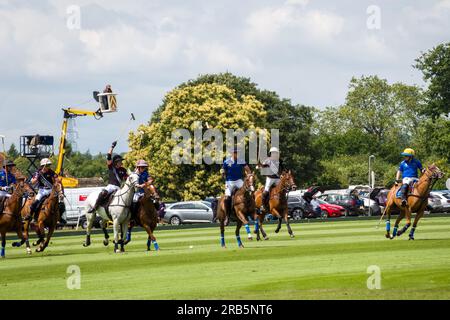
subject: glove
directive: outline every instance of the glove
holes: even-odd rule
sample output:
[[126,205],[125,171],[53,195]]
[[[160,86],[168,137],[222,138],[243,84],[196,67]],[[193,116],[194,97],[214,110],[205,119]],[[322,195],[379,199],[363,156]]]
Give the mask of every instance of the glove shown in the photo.
[[114,149],[117,145],[117,141],[114,141],[112,144],[112,148]]

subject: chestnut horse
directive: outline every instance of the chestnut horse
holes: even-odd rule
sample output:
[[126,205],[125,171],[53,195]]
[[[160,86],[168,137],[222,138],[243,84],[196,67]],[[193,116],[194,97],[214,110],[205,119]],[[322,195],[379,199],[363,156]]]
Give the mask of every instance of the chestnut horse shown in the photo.
[[130,224],[128,231],[127,241],[124,243],[127,244],[131,241],[131,233],[134,226],[136,225],[140,226],[144,228],[148,235],[147,247],[147,251],[151,251],[152,242],[154,246],[156,251],[159,251],[160,249],[158,244],[156,238],[153,233],[157,226],[158,222],[158,214],[157,209],[155,205],[155,201],[159,201],[160,197],[155,187],[152,183],[146,183],[143,188],[144,192],[144,196],[139,200],[139,208],[136,216],[131,219]]
[[[240,235],[240,230],[243,225],[245,226],[249,240],[253,240],[247,217],[250,216],[254,216],[256,212],[256,208],[254,198],[254,192],[255,190],[254,185],[255,177],[253,173],[246,175],[243,186],[235,192],[232,201],[232,210],[236,214],[237,220],[237,225],[235,233],[239,248],[244,248]],[[232,217],[227,217],[225,205],[225,197],[223,196],[219,201],[216,211],[217,211],[214,216],[220,221],[221,243],[222,248],[226,248],[224,232],[225,232],[226,221]]]
[[[39,246],[36,250],[36,252],[43,252],[48,246],[51,238],[57,226],[57,222],[59,218],[60,212],[59,202],[63,201],[64,193],[61,181],[57,180],[54,184],[51,192],[47,199],[44,202],[39,211],[37,222],[35,226],[35,230],[38,237],[37,242],[33,243],[33,246]],[[34,197],[29,197],[26,202],[21,212],[22,217],[27,217],[30,212],[30,207],[34,200]],[[29,250],[28,236],[29,232],[30,222],[26,220],[24,224],[24,232],[27,243],[27,250]],[[47,236],[45,239],[45,228],[48,228]]]
[[[395,238],[396,236],[400,236],[408,230],[411,225],[411,215],[414,211],[416,215],[413,225],[409,235],[409,240],[414,240],[414,234],[419,220],[421,219],[428,204],[428,198],[433,186],[437,180],[443,177],[443,174],[438,167],[434,165],[429,166],[416,184],[415,184],[413,193],[408,195],[407,202],[407,206],[403,207],[402,204],[402,200],[396,197],[396,195],[400,186],[397,184],[393,186],[389,193],[384,214],[387,214],[386,229],[386,238],[391,239]],[[391,211],[394,206],[398,208],[400,212],[395,224],[392,236],[390,234],[390,223]],[[399,231],[397,231],[401,221],[406,215],[406,225]]]
[[[278,225],[275,231],[277,234],[281,229],[283,218],[286,223],[289,234],[291,238],[295,237],[290,225],[288,215],[288,193],[297,189],[296,185],[291,171],[284,171],[280,178],[280,182],[277,186],[272,188],[270,192],[270,212],[274,217],[278,218]],[[255,216],[256,223],[255,226],[255,234],[257,234],[257,240],[261,241],[260,231],[265,240],[270,240],[263,228],[264,219],[267,213],[268,212],[263,212]],[[262,195],[264,191],[264,187],[263,187],[255,193],[255,201],[258,208],[262,207]]]
[[[10,198],[6,199],[5,206],[3,212],[0,212],[0,223],[1,245],[1,258],[5,258],[6,236],[6,232],[16,232],[21,242],[17,242],[13,243],[13,247],[18,247],[25,243],[26,239],[23,234],[22,227],[22,221],[21,217],[20,212],[22,208],[22,201],[24,193],[32,189],[22,181],[13,186],[14,192]],[[27,253],[29,254],[32,252],[27,249]]]

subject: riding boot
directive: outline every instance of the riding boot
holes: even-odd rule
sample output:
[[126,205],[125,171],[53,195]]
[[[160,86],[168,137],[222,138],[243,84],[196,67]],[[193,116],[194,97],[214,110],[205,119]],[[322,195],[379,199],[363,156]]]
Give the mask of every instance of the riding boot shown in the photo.
[[24,221],[30,221],[33,223],[35,223],[37,219],[35,217],[37,210],[39,206],[40,202],[39,200],[36,200],[31,204],[30,209],[30,213],[26,216],[24,217]]
[[401,192],[402,205],[404,208],[407,204],[407,197],[408,189],[409,185],[407,184],[403,184],[401,188],[402,191]]
[[0,197],[0,214],[4,212],[2,211],[6,208],[4,208],[5,201],[6,203],[6,198],[2,197],[1,199]]
[[107,190],[103,190],[99,195],[95,204],[94,207],[89,210],[88,213],[92,213],[98,210],[98,209],[106,200],[109,194]]
[[266,191],[264,191],[262,195],[262,205],[260,211],[261,213],[264,212],[267,214],[270,213],[270,193]]

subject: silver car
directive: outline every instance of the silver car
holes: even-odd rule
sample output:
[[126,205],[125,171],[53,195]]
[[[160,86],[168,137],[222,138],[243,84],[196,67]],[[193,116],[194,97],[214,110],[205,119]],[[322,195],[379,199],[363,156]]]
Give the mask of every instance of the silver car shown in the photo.
[[190,202],[180,202],[168,205],[165,211],[166,211],[164,218],[164,220],[172,225],[178,225],[192,223],[213,223],[213,211],[210,203],[206,201],[192,201]]

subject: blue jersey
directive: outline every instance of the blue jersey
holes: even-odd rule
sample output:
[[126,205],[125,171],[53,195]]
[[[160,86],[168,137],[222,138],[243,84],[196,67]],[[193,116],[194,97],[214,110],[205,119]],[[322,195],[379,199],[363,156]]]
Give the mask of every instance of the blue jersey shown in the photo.
[[247,165],[245,161],[243,163],[239,163],[239,161],[235,161],[231,158],[226,160],[225,160],[223,164],[223,168],[225,172],[226,176],[226,181],[235,181],[243,179],[243,170]]
[[5,170],[1,170],[0,173],[0,187],[6,187],[12,184],[14,184],[16,183],[16,179],[14,175],[8,172],[8,175],[7,175]]
[[[146,183],[150,177],[149,172],[147,171],[142,172],[144,173],[138,174],[139,175],[139,179],[138,184],[141,184],[139,185]],[[138,192],[143,193],[144,193],[144,191],[141,187],[138,191]]]
[[418,178],[418,170],[422,170],[423,168],[421,162],[415,158],[411,158],[413,159],[409,162],[405,160],[400,164],[399,171],[402,172],[402,178]]

